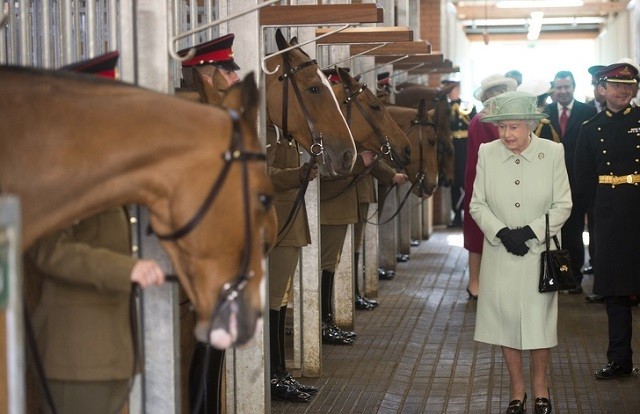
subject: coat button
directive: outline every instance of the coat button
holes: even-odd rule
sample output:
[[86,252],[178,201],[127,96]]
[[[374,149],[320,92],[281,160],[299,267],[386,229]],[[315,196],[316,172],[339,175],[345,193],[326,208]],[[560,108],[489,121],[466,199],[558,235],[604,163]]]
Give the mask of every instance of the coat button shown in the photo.
[[520,184],[520,180],[515,180],[515,184],[518,185]]
[[516,159],[515,162],[517,164],[521,163],[520,162],[520,159]]
[[520,203],[515,203],[515,207],[518,208],[520,207]]
[[605,154],[608,152],[605,150],[603,150],[602,153]]

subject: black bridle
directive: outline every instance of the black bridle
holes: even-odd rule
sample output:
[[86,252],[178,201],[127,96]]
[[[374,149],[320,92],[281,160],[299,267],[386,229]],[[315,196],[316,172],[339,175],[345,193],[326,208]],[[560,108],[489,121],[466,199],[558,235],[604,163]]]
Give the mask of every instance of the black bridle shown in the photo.
[[282,128],[284,137],[291,142],[293,136],[288,130],[288,85],[291,84],[293,90],[307,124],[312,140],[312,144],[308,152],[311,156],[311,160],[305,178],[300,187],[293,205],[284,224],[276,237],[280,238],[276,245],[282,240],[281,236],[285,235],[294,219],[297,215],[303,203],[305,194],[309,184],[308,178],[314,165],[317,161],[317,157],[321,157],[324,164],[324,157],[323,138],[322,134],[317,132],[313,121],[301,95],[299,86],[294,75],[304,68],[313,65],[317,66],[317,62],[314,58],[304,62],[292,68],[288,60],[283,56],[283,74],[277,78],[283,83],[283,87]]
[[355,105],[363,117],[372,129],[374,133],[378,138],[381,144],[380,153],[388,156],[391,162],[395,162],[393,157],[394,153],[389,142],[388,136],[384,135],[371,116],[370,112],[366,111],[361,102],[356,98],[367,89],[367,85],[363,84],[356,90],[352,92],[348,85],[343,84],[346,95],[346,97],[343,102],[346,106],[346,116],[347,124],[351,126],[351,117],[352,109],[351,102]]
[[262,152],[254,152],[245,150],[240,125],[240,117],[235,110],[227,110],[232,121],[233,129],[229,149],[222,156],[224,163],[222,170],[214,182],[209,193],[199,209],[187,223],[177,230],[168,234],[156,234],[159,239],[165,241],[176,241],[191,232],[200,222],[215,200],[225,182],[233,162],[240,162],[242,167],[242,192],[244,204],[243,210],[245,226],[244,245],[241,263],[237,274],[234,280],[223,285],[215,308],[212,312],[210,320],[209,336],[213,328],[213,321],[215,316],[223,307],[228,305],[236,299],[248,282],[254,275],[253,271],[249,271],[249,263],[251,255],[251,241],[252,237],[251,229],[248,162],[253,161],[266,161],[266,155]]

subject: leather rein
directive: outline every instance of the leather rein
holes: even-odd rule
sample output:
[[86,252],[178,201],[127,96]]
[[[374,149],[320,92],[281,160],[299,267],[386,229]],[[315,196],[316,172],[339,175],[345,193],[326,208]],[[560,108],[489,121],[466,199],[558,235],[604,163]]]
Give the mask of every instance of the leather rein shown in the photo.
[[308,110],[304,102],[298,85],[294,75],[304,68],[313,65],[317,65],[317,61],[313,59],[304,62],[292,68],[288,60],[283,57],[283,74],[277,78],[283,83],[282,129],[284,137],[291,142],[293,136],[288,130],[288,85],[290,83],[305,119],[312,139],[312,144],[309,151],[311,157],[311,161],[307,170],[305,178],[300,187],[293,205],[284,224],[277,236],[280,240],[276,243],[276,247],[282,240],[281,236],[284,236],[290,230],[290,226],[297,215],[303,203],[305,194],[309,184],[308,180],[313,166],[317,161],[317,159],[320,155],[324,164],[324,158],[323,137],[321,133],[318,133]]

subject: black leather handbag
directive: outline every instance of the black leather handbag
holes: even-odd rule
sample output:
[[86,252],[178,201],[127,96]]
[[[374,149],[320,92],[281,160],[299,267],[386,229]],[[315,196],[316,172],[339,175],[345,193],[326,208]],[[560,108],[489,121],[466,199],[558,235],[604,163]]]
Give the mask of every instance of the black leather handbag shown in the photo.
[[561,249],[557,238],[554,234],[553,239],[557,250],[550,250],[550,240],[549,215],[545,214],[546,226],[546,249],[541,255],[541,264],[540,277],[538,289],[540,293],[554,292],[558,291],[574,289],[578,286],[571,269],[571,259],[568,251]]

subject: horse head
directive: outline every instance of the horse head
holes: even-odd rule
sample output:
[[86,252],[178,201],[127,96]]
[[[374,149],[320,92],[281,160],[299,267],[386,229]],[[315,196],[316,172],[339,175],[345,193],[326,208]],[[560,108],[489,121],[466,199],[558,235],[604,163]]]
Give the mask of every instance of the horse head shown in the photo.
[[368,89],[366,84],[359,82],[345,70],[337,67],[337,73],[341,82],[333,85],[333,90],[341,105],[342,110],[352,131],[358,151],[368,150],[378,154],[383,154],[387,160],[401,170],[409,162],[411,153],[411,146],[405,134],[390,115],[382,102]]
[[434,110],[426,111],[424,100],[417,109],[391,105],[387,107],[388,112],[408,137],[412,147],[411,159],[404,169],[413,185],[413,192],[417,197],[427,198],[433,194],[438,184],[437,136],[433,120]]
[[[151,224],[157,230],[163,246],[171,257],[185,291],[196,308],[197,322],[195,333],[197,339],[220,349],[247,342],[254,334],[261,315],[261,284],[264,266],[264,248],[263,237],[269,237],[265,244],[273,246],[277,232],[271,204],[273,189],[264,164],[264,154],[256,133],[258,90],[252,72],[242,82],[229,88],[222,102],[229,112],[232,133],[231,144],[224,156],[224,165],[216,176],[207,173],[196,159],[191,170],[183,174],[183,185],[178,187],[177,194],[169,202],[170,217],[162,221],[154,214]],[[200,202],[212,199],[209,207],[200,216],[200,221],[181,237],[167,237],[166,232],[177,234],[171,223],[191,223]],[[199,197],[192,197],[197,188],[203,194]]]
[[421,85],[412,84],[402,88],[396,95],[396,104],[399,105],[414,108],[418,108],[420,101],[424,99],[427,111],[434,109],[433,121],[436,127],[438,155],[439,179],[439,185],[449,186],[453,180],[455,165],[455,157],[453,144],[451,140],[450,107],[447,99],[447,95],[456,84],[449,84],[442,88],[431,88]]
[[286,136],[290,136],[297,141],[313,156],[317,156],[322,173],[326,175],[346,174],[351,171],[355,162],[356,151],[352,136],[333,93],[330,85],[319,69],[317,63],[298,47],[293,47],[298,44],[295,38],[290,43],[285,40],[279,28],[276,32],[276,41],[280,50],[295,48],[269,58],[270,66],[276,68],[274,73],[266,76],[266,96],[267,116],[270,122],[281,128]]

